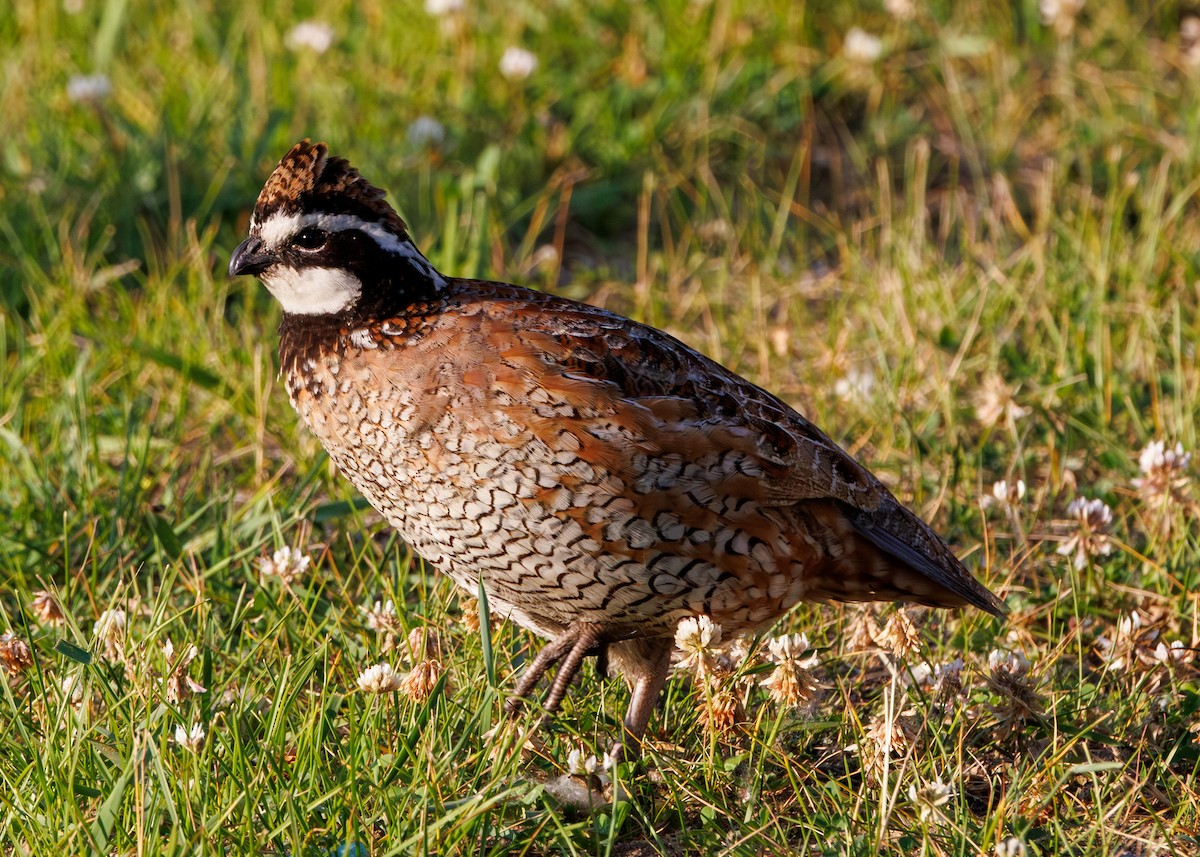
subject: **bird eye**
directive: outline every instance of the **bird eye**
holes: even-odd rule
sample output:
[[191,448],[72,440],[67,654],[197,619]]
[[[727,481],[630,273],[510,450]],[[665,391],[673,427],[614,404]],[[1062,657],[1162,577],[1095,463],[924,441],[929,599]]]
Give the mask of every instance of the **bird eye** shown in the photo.
[[300,249],[309,250],[317,250],[325,245],[327,238],[327,233],[314,227],[310,227],[302,230],[292,239],[292,244]]

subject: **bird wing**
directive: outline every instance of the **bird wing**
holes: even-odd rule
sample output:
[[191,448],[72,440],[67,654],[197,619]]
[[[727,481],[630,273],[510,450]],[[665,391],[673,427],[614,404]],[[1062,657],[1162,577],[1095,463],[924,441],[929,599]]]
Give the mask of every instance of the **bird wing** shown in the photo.
[[[1001,602],[976,581],[926,523],[898,503],[885,486],[809,421],[774,396],[662,332],[590,306],[512,286],[471,282],[462,292],[464,304],[445,316],[475,343],[463,379],[484,397],[500,396],[517,424],[528,425],[551,446],[569,432],[570,450],[543,500],[579,517],[583,530],[610,550],[645,559],[663,551],[700,558],[768,590],[785,556],[853,554],[859,536],[869,547],[844,560],[872,566],[877,579],[864,597],[913,597],[931,603],[969,603],[995,614],[1003,613]],[[613,498],[604,515],[593,520],[569,498],[600,491]],[[893,587],[897,574],[911,578],[912,586]]]

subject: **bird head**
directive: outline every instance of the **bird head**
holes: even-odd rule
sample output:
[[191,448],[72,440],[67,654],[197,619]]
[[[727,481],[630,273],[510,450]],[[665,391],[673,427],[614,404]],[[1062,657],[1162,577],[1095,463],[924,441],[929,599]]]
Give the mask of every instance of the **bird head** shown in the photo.
[[306,140],[297,143],[281,160],[258,197],[250,223],[249,236],[234,250],[229,267],[230,276],[257,275],[289,314],[320,315],[372,311],[407,300],[430,296],[445,285],[445,281],[414,245],[401,218],[386,201],[384,192],[370,184],[344,159],[329,156],[327,145]]

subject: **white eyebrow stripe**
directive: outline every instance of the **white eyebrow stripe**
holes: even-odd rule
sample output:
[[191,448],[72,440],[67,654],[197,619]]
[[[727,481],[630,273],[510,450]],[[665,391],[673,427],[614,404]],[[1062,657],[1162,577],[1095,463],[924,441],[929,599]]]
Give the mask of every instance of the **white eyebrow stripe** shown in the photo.
[[369,235],[384,251],[407,259],[417,264],[439,288],[446,285],[445,279],[420,252],[411,241],[399,238],[379,223],[366,221],[356,215],[316,213],[302,214],[285,214],[278,211],[261,224],[258,235],[268,249],[277,250],[302,230],[312,225],[329,233],[357,230]]

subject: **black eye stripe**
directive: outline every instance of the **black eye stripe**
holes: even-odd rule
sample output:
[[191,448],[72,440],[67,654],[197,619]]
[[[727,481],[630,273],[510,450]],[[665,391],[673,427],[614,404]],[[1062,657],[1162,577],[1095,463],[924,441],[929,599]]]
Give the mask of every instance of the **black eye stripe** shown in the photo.
[[302,230],[295,235],[291,241],[292,245],[305,250],[314,250],[319,249],[325,245],[329,237],[328,233],[315,227],[310,226]]

